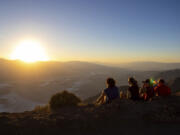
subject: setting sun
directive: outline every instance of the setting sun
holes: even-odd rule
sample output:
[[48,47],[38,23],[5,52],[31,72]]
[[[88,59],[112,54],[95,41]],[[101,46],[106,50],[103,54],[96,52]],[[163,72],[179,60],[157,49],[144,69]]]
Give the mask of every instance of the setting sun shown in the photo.
[[11,59],[16,60],[21,60],[25,62],[31,62],[42,61],[46,61],[48,60],[48,56],[46,55],[44,50],[41,45],[37,42],[31,41],[25,41],[21,43],[16,47],[11,56]]

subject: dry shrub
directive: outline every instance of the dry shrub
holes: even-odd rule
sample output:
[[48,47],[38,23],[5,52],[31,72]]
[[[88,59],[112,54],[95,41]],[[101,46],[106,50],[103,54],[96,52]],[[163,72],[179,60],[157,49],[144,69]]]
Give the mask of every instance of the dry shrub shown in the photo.
[[66,92],[68,91],[65,91],[58,93],[52,96],[49,102],[50,108],[54,110],[58,109],[62,107],[69,106],[74,106],[78,105],[81,101],[79,98],[72,93]]

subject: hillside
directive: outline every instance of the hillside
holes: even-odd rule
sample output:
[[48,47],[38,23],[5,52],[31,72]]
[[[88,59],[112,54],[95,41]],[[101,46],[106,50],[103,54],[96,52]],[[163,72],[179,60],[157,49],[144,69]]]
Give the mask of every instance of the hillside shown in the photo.
[[143,71],[164,71],[169,70],[180,69],[180,63],[170,63],[154,62],[130,62],[132,63],[120,64],[117,66],[122,67],[130,70]]
[[169,82],[168,84],[173,91],[174,92],[178,92],[179,91],[180,93],[180,77],[178,78],[177,78]]
[[180,77],[180,69],[177,69],[173,70],[161,71],[161,72],[156,74],[154,78],[156,79],[163,78],[168,82],[169,81],[171,81],[179,77]]
[[75,134],[82,135],[86,134],[87,135],[114,134],[136,134],[141,135],[148,134],[146,135],[156,134],[161,135],[159,134],[167,135],[171,134],[178,135],[180,131],[179,125],[180,123],[180,107],[179,103],[180,101],[180,97],[176,96],[174,96],[167,98],[159,98],[155,99],[151,102],[135,102],[128,100],[123,99],[115,101],[113,103],[101,106],[88,105],[84,106],[76,107],[70,107],[62,108],[55,112],[37,111],[32,111],[20,113],[0,113],[0,124],[1,134],[6,135],[17,135],[21,134],[26,135],[37,135],[41,134],[48,135],[60,134],[69,135]]

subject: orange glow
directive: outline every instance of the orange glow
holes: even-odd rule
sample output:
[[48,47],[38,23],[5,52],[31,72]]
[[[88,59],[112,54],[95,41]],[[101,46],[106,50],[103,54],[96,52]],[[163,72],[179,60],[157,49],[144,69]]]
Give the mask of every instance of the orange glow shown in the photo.
[[49,59],[47,55],[46,55],[44,50],[42,46],[37,42],[26,40],[28,41],[25,41],[19,44],[15,49],[11,55],[11,59],[16,60],[21,60],[25,62],[26,62],[30,63],[28,62],[44,61],[48,61]]

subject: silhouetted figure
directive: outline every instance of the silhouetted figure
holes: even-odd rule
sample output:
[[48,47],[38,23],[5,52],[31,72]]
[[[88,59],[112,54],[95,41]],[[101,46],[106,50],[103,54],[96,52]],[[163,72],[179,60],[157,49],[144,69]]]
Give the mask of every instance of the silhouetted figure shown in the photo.
[[157,96],[164,96],[162,97],[166,96],[169,96],[171,93],[171,89],[167,86],[165,85],[165,81],[162,79],[161,78],[158,82],[158,84],[155,88],[155,92],[159,95]]
[[134,100],[139,100],[140,99],[139,94],[139,87],[136,80],[132,77],[131,76],[128,80],[129,86],[128,90],[131,94],[131,99]]
[[142,82],[144,83],[143,87],[144,91],[145,90],[144,96],[144,100],[148,101],[146,100],[152,100],[152,97],[155,95],[153,86],[151,84],[150,79],[148,79]]
[[108,78],[106,82],[107,84],[107,88],[103,90],[102,94],[101,95],[97,100],[96,103],[99,104],[109,103],[113,100],[119,98],[120,98],[119,90],[117,86],[116,88],[116,83],[114,79],[112,78]]

